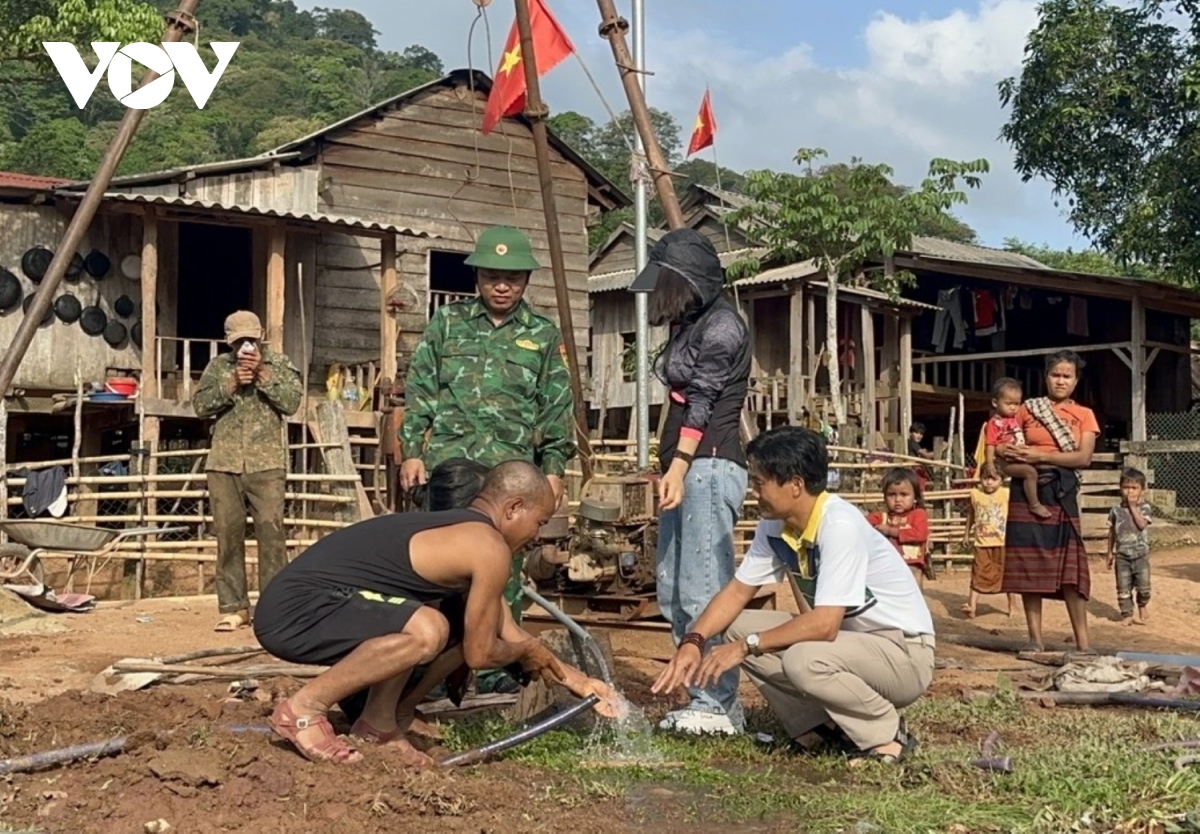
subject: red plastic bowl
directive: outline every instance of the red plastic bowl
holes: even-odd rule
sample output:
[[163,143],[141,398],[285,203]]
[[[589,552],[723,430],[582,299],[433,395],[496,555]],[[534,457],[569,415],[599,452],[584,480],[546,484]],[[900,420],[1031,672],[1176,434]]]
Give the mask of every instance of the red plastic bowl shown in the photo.
[[121,378],[106,380],[105,387],[106,391],[128,397],[135,395],[138,389],[138,381],[135,379]]

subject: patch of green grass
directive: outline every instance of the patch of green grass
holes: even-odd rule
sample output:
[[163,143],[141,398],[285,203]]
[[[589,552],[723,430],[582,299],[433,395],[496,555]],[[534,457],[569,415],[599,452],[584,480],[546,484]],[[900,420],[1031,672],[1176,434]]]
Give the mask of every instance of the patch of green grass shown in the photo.
[[[1041,709],[1028,706],[1003,688],[995,698],[968,703],[947,699],[924,699],[907,712],[908,727],[923,741],[919,753],[900,767],[876,764],[853,770],[838,756],[801,757],[760,747],[750,734],[731,739],[696,739],[656,733],[653,743],[668,766],[589,767],[589,754],[603,759],[603,748],[589,747],[586,732],[553,731],[506,754],[508,759],[550,773],[566,793],[597,798],[625,797],[633,812],[652,820],[686,817],[711,823],[801,825],[810,832],[996,832],[1135,831],[1200,832],[1200,769],[1174,770],[1173,762],[1179,751],[1144,751],[1143,744],[1197,737],[1195,720],[1167,713],[1108,709]],[[448,729],[447,745],[460,750],[503,737],[513,728],[493,717],[453,723]],[[1013,774],[993,774],[971,767],[982,741],[993,729],[1001,733],[997,754],[1013,757]],[[760,711],[749,716],[751,730],[782,735],[770,714]]]

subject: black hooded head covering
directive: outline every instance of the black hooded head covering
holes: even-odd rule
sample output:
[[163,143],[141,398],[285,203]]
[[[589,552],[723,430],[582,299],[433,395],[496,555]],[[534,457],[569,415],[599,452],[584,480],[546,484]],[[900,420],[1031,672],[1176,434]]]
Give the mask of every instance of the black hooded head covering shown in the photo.
[[718,253],[710,240],[695,229],[686,228],[668,231],[649,251],[646,266],[637,276],[629,288],[631,292],[653,292],[657,286],[660,269],[669,269],[683,276],[700,296],[702,309],[709,307],[724,291],[724,276]]

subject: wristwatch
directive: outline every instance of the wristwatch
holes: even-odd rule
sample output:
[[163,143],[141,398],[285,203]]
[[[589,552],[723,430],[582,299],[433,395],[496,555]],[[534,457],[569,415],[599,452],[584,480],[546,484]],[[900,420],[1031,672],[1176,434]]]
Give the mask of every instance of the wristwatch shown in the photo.
[[760,634],[756,633],[751,633],[744,639],[750,654],[756,657],[762,656]]

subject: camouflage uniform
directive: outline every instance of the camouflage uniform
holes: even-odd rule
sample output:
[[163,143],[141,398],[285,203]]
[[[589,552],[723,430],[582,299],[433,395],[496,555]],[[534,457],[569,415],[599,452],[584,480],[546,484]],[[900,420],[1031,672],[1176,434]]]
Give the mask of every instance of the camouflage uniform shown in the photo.
[[[428,471],[449,458],[463,457],[491,466],[512,458],[535,462],[547,475],[563,477],[568,462],[576,453],[573,401],[565,352],[557,326],[522,302],[502,325],[494,326],[483,303],[476,298],[443,306],[435,313],[411,362],[405,386],[406,412],[400,435],[405,458],[421,457]],[[427,442],[424,434],[432,428]]]
[[[493,466],[510,459],[530,460],[549,476],[563,477],[568,462],[576,455],[573,397],[565,349],[558,327],[522,301],[500,326],[495,326],[480,298],[444,305],[434,314],[412,359],[405,384],[406,413],[399,435],[405,458],[421,458],[428,472],[448,458],[463,457]],[[499,227],[483,232],[467,264],[474,267],[529,272],[538,268],[528,238],[516,229]],[[512,576],[504,594],[516,620],[521,621],[521,572],[524,554],[515,554]]]
[[206,469],[218,546],[216,586],[220,613],[227,614],[250,609],[245,568],[246,503],[249,503],[258,548],[258,576],[260,592],[286,562],[284,519],[285,484],[288,459],[283,430],[284,418],[297,412],[302,396],[300,375],[285,355],[262,348],[262,378],[250,386],[238,387],[235,375],[237,360],[233,353],[222,354],[209,362],[191,402],[198,418],[216,417]]

